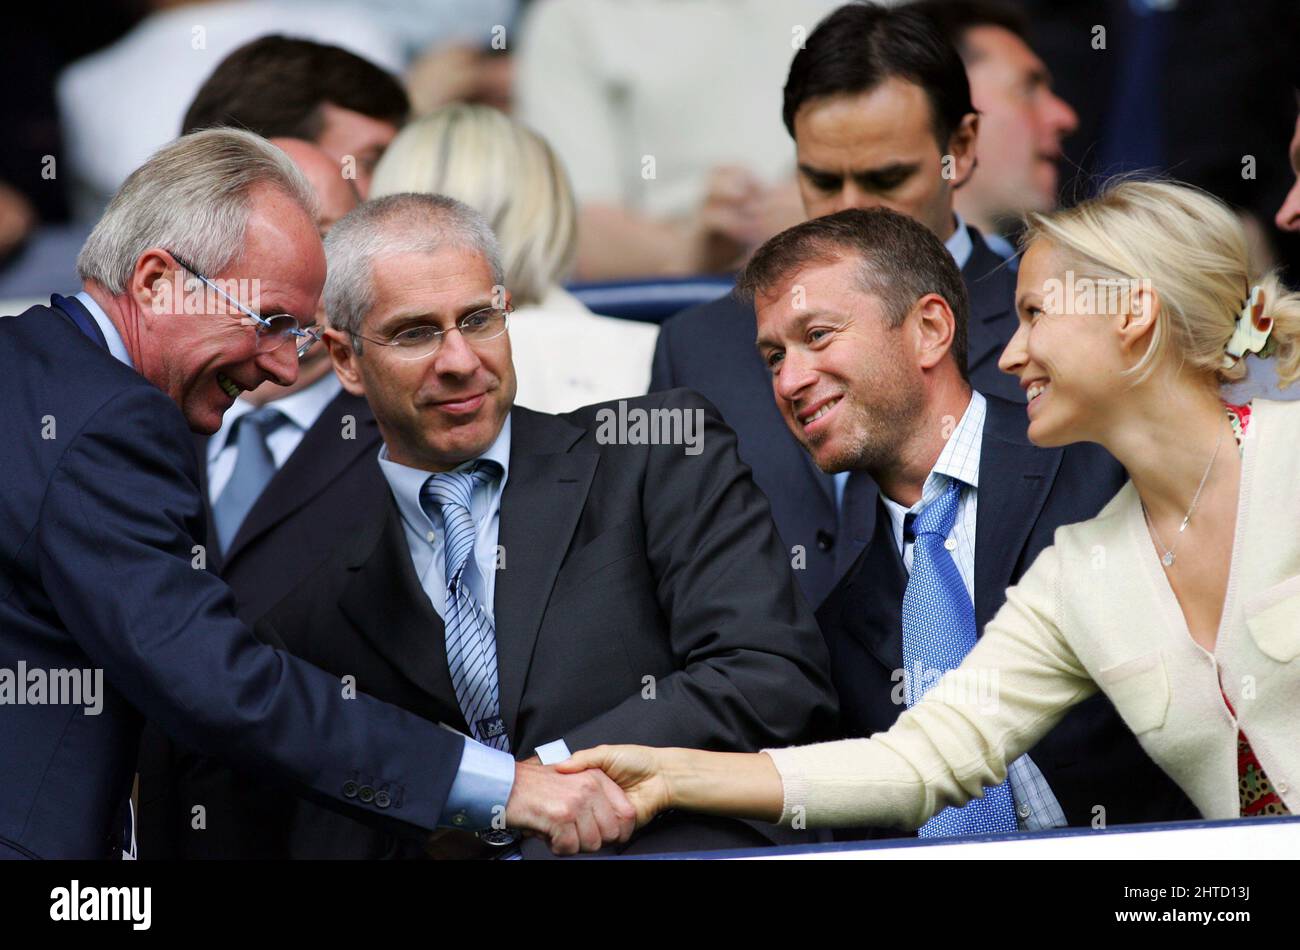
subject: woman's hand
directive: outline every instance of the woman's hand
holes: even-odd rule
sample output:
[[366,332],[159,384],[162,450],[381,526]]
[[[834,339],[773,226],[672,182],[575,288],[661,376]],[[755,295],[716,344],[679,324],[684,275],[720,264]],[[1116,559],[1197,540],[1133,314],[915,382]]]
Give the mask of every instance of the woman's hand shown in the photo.
[[558,772],[572,773],[594,768],[599,769],[621,787],[636,811],[636,827],[641,828],[663,810],[672,806],[671,792],[666,775],[665,755],[673,751],[635,745],[603,745],[579,752],[554,766]]

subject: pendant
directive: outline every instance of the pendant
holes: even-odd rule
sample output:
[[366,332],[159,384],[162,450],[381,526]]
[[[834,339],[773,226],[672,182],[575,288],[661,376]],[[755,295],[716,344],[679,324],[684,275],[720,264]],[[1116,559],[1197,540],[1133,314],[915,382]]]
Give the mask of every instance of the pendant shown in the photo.
[[1173,565],[1176,556],[1171,552],[1166,552],[1161,559],[1163,565],[1167,568]]

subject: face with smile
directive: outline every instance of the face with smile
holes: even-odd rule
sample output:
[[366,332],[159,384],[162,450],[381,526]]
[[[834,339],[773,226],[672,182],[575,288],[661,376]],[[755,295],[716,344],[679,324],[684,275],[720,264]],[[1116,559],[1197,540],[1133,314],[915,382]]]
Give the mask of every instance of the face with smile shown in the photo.
[[811,99],[800,107],[794,118],[799,187],[806,212],[811,219],[850,208],[888,207],[922,222],[943,241],[954,231],[953,186],[969,177],[973,163],[976,121],[972,115],[952,137],[948,151],[953,157],[950,177],[945,177],[944,158],[935,140],[931,122],[931,105],[923,88],[893,76],[867,92]]
[[863,469],[872,472],[897,469],[899,449],[922,414],[925,401],[924,384],[914,356],[915,326],[910,316],[899,328],[891,328],[881,299],[863,290],[857,276],[862,262],[850,255],[810,264],[755,299],[759,353],[772,374],[773,393],[786,424],[824,472]]
[[416,326],[436,326],[446,332],[435,352],[421,359],[399,360],[395,348],[362,341],[362,352],[357,355],[347,334],[331,328],[326,337],[335,368],[346,389],[369,400],[392,461],[428,471],[446,471],[482,454],[498,436],[515,398],[516,384],[508,333],[471,345],[455,327],[460,318],[493,305],[493,273],[482,253],[448,245],[430,253],[406,253],[374,259],[372,269],[374,305],[361,324],[360,334],[373,340],[389,340],[396,334]]
[[[1023,256],[1019,270],[1016,300],[1019,326],[999,360],[999,369],[1018,377],[1028,398],[1029,439],[1039,446],[1058,446],[1083,441],[1096,441],[1113,414],[1123,411],[1124,394],[1131,384],[1123,374],[1145,351],[1150,323],[1128,312],[1105,313],[1094,304],[1087,313],[1077,304],[1087,299],[1076,293],[1072,299],[1059,291],[1067,283],[1067,264],[1059,250],[1042,238],[1034,241]],[[1143,297],[1116,310],[1143,309]]]
[[[287,340],[270,352],[259,352],[253,322],[182,269],[166,249],[151,249],[140,256],[127,291],[135,318],[125,321],[124,337],[140,372],[177,402],[194,432],[213,433],[220,427],[222,416],[241,392],[253,390],[269,379],[280,385],[292,385],[298,372],[295,342]],[[304,327],[312,325],[325,274],[324,252],[313,221],[299,204],[275,189],[262,185],[253,190],[242,252],[219,273],[204,274],[243,305],[263,315],[290,314]],[[201,293],[207,312],[197,313],[188,293],[172,293],[178,286]]]

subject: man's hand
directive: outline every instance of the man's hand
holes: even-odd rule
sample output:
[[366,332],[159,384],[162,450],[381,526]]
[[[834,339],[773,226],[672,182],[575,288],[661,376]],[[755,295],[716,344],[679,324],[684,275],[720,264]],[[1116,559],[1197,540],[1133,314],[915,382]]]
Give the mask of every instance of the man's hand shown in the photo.
[[525,830],[545,837],[555,855],[568,855],[583,851],[596,851],[606,844],[626,842],[635,829],[637,812],[617,784],[599,770],[566,769],[564,774],[555,767],[542,766],[534,759],[516,763],[515,781],[506,808],[506,826]]
[[672,795],[663,761],[664,750],[634,745],[604,745],[581,751],[556,765],[557,770],[567,773],[598,769],[619,785],[635,809],[637,829],[643,826],[660,812],[672,805]]

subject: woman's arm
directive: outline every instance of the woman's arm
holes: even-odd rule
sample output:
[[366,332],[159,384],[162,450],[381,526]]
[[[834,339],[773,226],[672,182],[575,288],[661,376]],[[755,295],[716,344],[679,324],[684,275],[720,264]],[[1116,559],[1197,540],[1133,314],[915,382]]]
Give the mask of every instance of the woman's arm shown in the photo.
[[1005,780],[1007,765],[1038,742],[1073,705],[1096,692],[1096,687],[1057,628],[1060,570],[1058,551],[1050,547],[1036,560],[960,667],[946,674],[919,703],[902,714],[891,729],[872,737],[766,751],[759,756],[607,745],[578,755],[565,764],[566,769],[601,767],[626,790],[637,809],[639,825],[669,807],[764,820],[807,828],[866,825],[917,828],[942,807],[962,804]]

